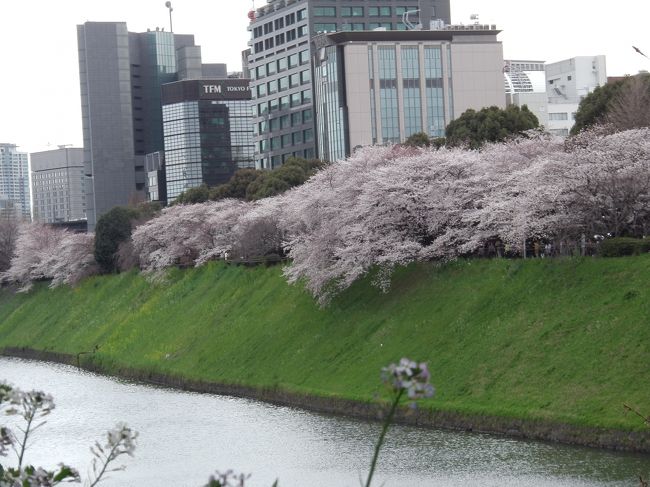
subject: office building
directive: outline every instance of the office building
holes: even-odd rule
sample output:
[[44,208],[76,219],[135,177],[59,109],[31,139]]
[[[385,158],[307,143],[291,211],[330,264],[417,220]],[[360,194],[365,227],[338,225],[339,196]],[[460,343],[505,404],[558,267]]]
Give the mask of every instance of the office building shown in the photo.
[[28,154],[17,150],[16,144],[0,143],[0,199],[2,202],[1,207],[4,213],[12,213],[28,220],[31,218],[30,205],[30,195],[28,167]]
[[[170,203],[184,190],[204,184],[214,186],[227,182],[237,169],[255,167],[250,85],[249,80],[237,78],[219,79],[186,80],[163,85],[162,89],[164,141],[164,163],[152,160],[150,165],[152,172],[164,164],[166,197]],[[160,183],[152,179],[161,173],[150,174],[150,184],[155,183],[156,191],[150,191],[150,200],[156,194],[160,200]]]
[[567,137],[575,122],[575,117],[580,101],[596,88],[607,84],[606,63],[605,55],[596,56],[580,56],[546,65],[546,90],[548,98],[548,129],[550,133]]
[[316,136],[313,104],[314,88],[310,63],[313,54],[310,41],[314,35],[326,32],[384,30],[406,30],[412,28],[430,29],[432,21],[438,19],[440,24],[450,24],[449,0],[415,0],[410,2],[397,0],[360,0],[356,2],[347,0],[268,0],[266,5],[258,9],[253,16],[249,28],[251,32],[251,53],[248,60],[248,68],[250,72],[255,121],[256,167],[261,168],[273,168],[282,164],[290,156],[312,158],[316,156]]
[[84,178],[83,148],[61,147],[59,149],[33,153],[30,155],[33,204],[33,220],[45,223],[57,223],[84,220],[86,216],[83,190]]
[[189,78],[202,78],[205,69],[208,74],[225,73],[225,65],[202,65],[200,46],[195,46],[193,35],[181,35],[159,30],[137,33],[129,32],[125,22],[87,22],[77,27],[78,39],[83,129],[86,208],[89,229],[93,230],[98,217],[115,206],[145,199],[145,155],[163,150],[161,86],[166,83]]
[[495,26],[473,25],[471,29],[449,26],[442,30],[379,31],[341,32],[318,36],[313,39],[316,124],[318,135],[318,152],[321,158],[332,161],[345,158],[358,146],[403,142],[414,133],[425,132],[432,137],[442,137],[448,123],[470,108],[479,109],[489,106],[505,107],[502,70],[503,64],[502,44],[497,40],[498,31]]

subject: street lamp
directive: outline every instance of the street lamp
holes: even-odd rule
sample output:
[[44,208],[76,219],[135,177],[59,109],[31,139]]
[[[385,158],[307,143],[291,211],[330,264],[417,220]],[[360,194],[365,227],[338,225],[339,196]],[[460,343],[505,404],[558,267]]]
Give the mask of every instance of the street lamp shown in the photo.
[[171,1],[167,1],[166,0],[165,5],[169,10],[169,16],[170,28],[170,32],[173,32],[172,19],[172,13],[173,9],[171,3]]

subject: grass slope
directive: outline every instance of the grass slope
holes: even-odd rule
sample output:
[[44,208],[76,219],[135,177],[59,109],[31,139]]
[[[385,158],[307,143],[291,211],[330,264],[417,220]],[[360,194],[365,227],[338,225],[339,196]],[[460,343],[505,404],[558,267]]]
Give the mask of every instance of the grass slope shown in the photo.
[[285,284],[280,268],[243,268],[214,263],[199,269],[169,271],[165,281],[153,285],[136,273],[91,278],[76,288],[47,289],[43,284],[27,295],[0,293],[0,346],[24,346],[74,354],[101,345],[98,361],[108,370],[128,366],[219,382],[282,387],[290,390],[368,400],[381,391],[379,368],[404,356],[429,361],[437,394],[427,405],[437,409],[627,429],[642,429],[639,419],[623,412],[623,401],[647,411],[650,406],[649,372],[650,255],[639,257],[610,259],[500,260],[474,260],[438,267],[424,263],[397,271],[390,293],[383,294],[364,281],[356,284],[322,310],[302,288]]

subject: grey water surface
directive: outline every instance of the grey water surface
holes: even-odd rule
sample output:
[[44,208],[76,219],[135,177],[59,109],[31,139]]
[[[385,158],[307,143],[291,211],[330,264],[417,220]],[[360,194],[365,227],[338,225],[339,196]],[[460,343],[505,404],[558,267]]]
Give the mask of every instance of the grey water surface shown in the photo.
[[[91,462],[90,446],[120,420],[140,433],[135,458],[125,458],[126,471],[112,473],[104,486],[145,487],[202,487],[213,471],[230,469],[253,474],[245,486],[256,487],[270,486],[277,477],[280,487],[358,487],[367,472],[380,425],[363,421],[311,413],[287,407],[279,407],[250,400],[213,395],[182,392],[121,381],[96,375],[68,366],[0,357],[0,378],[24,390],[41,389],[54,395],[56,408],[47,419],[47,424],[37,432],[26,456],[27,463],[52,467],[61,461],[78,468],[85,479]],[[375,485],[388,487],[515,486],[639,486],[638,476],[650,477],[650,456],[620,453],[477,434],[430,430],[395,425],[390,430],[380,456]],[[15,458],[0,460],[11,465]]]

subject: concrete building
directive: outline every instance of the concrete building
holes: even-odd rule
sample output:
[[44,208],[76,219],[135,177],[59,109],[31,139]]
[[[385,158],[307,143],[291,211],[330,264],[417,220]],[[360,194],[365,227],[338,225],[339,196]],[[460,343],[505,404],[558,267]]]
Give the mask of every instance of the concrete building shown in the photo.
[[506,100],[507,105],[513,104],[520,107],[525,105],[537,116],[540,126],[548,126],[548,100],[546,86],[545,61],[521,60],[504,60],[504,77]]
[[596,88],[607,84],[606,64],[605,55],[597,56],[580,56],[546,65],[546,90],[548,98],[548,122],[547,129],[553,134],[567,137],[575,122],[575,117],[580,101]]
[[[255,167],[250,82],[245,78],[218,79],[186,80],[168,84],[162,86],[164,141],[164,159],[166,198],[170,203],[184,190],[204,184],[214,186],[227,182],[237,169]],[[155,170],[153,162],[151,168]]]
[[1,207],[5,213],[15,213],[26,219],[31,219],[30,202],[29,173],[29,165],[28,154],[17,150],[16,144],[0,143],[0,201],[2,201]]
[[425,132],[433,137],[443,137],[446,125],[469,108],[478,109],[490,106],[505,107],[502,70],[503,62],[502,44],[497,40],[498,30],[493,26],[472,25],[467,28],[449,26],[442,30],[379,31],[343,32],[321,35],[313,39],[316,122],[318,136],[318,152],[321,158],[331,161],[346,158],[355,147],[377,144],[400,143],[414,133]]
[[55,223],[77,221],[86,219],[85,202],[83,191],[84,177],[83,148],[60,147],[59,149],[34,153],[30,154],[34,221],[49,223]]
[[428,29],[433,19],[439,19],[444,24],[450,24],[449,0],[415,0],[408,2],[395,0],[267,0],[267,4],[256,11],[249,26],[252,36],[250,43],[251,53],[248,59],[248,68],[250,72],[255,121],[256,167],[261,168],[273,168],[282,164],[288,157],[295,156],[311,158],[316,156],[316,140],[313,95],[314,91],[310,61],[314,53],[311,49],[310,40],[316,34],[326,32],[384,30],[404,30],[418,25],[423,18],[421,28]]
[[125,22],[87,22],[77,27],[83,128],[86,207],[89,229],[93,230],[98,217],[115,206],[145,199],[145,155],[163,150],[161,90],[163,84],[183,79],[200,79],[205,74],[226,73],[225,65],[202,65],[200,46],[195,46],[193,35],[181,35],[159,30],[137,33],[129,32]]

